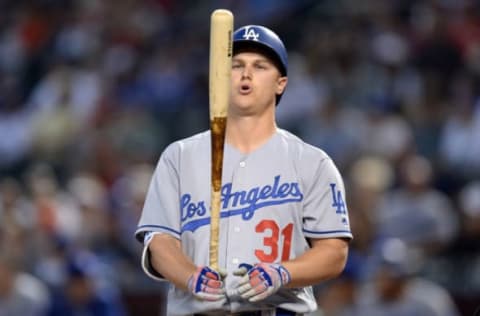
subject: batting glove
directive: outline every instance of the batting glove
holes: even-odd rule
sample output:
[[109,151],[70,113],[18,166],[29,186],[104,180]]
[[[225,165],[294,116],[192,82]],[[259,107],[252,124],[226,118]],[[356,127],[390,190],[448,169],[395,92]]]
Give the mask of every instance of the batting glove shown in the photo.
[[242,277],[236,290],[236,291],[242,298],[247,299],[251,302],[259,301],[264,299],[278,291],[283,286],[289,283],[291,279],[289,272],[285,267],[279,264],[258,263],[253,266],[246,264],[240,264],[238,269],[233,272],[233,274]]
[[193,273],[188,280],[188,288],[191,293],[197,298],[201,300],[212,301],[217,301],[226,298],[224,284],[222,280],[226,275],[224,271],[218,272],[214,270],[207,266],[202,266],[197,268],[196,272]]

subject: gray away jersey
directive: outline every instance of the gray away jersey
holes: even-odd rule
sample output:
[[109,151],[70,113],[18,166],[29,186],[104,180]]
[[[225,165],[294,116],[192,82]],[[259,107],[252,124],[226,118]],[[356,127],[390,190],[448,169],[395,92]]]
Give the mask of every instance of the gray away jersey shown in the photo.
[[[227,291],[234,289],[239,279],[231,273],[240,263],[279,262],[295,258],[309,249],[307,238],[329,238],[334,237],[351,238],[343,181],[334,163],[323,151],[305,143],[291,133],[278,128],[276,133],[262,147],[246,155],[226,143],[224,153],[219,249],[219,266],[225,268],[229,273],[225,280]],[[210,132],[207,131],[173,143],[163,151],[153,176],[136,233],[137,240],[143,241],[146,232],[157,232],[169,234],[181,241],[183,251],[198,265],[208,265],[210,226]],[[235,312],[249,310],[269,309],[275,306],[303,313],[317,309],[312,288],[282,289],[264,301],[253,304],[238,297],[230,297],[226,300],[215,302],[199,301],[191,295],[172,286],[168,295],[168,315],[185,315],[210,311]],[[147,274],[161,281],[161,276],[156,275],[149,265],[148,252],[145,248],[142,265]]]

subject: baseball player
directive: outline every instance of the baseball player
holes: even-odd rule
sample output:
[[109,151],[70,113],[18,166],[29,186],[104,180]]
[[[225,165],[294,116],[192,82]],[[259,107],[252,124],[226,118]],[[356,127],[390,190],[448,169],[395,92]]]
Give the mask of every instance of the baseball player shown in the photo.
[[333,161],[323,151],[304,142],[292,134],[275,126],[275,109],[287,85],[287,52],[280,38],[268,28],[256,25],[247,25],[236,30],[233,35],[232,83],[224,152],[219,247],[219,271],[209,268],[210,146],[210,131],[204,132],[170,144],[161,155],[153,176],[136,233],[137,239],[144,243],[142,266],[147,275],[157,280],[166,280],[172,283],[168,294],[167,315],[300,315],[317,309],[311,286],[336,276],[343,270],[348,252],[348,241],[351,237],[343,181]]

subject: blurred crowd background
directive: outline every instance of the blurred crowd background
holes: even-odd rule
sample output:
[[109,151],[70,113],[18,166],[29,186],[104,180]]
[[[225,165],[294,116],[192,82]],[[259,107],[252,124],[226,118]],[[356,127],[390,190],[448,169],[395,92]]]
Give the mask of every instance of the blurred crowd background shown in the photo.
[[439,315],[472,315],[480,300],[480,6],[475,0],[256,0],[246,1],[102,0],[1,0],[0,5],[0,316],[59,315],[161,315],[165,305],[165,285],[147,279],[140,267],[141,246],[133,237],[152,171],[163,148],[171,142],[208,128],[208,84],[209,16],[215,8],[229,8],[235,15],[235,26],[260,23],[273,29],[283,38],[289,52],[289,84],[277,111],[279,126],[322,148],[334,159],[344,177],[354,238],[347,266],[341,277],[315,288],[321,308],[316,315],[329,316],[366,315],[420,316]]

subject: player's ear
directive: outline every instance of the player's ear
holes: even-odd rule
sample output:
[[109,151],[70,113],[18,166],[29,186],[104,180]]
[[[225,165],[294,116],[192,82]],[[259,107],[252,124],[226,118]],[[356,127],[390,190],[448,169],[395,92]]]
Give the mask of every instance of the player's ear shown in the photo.
[[277,79],[277,85],[276,94],[279,95],[283,93],[286,87],[288,80],[289,79],[285,76],[282,76]]

